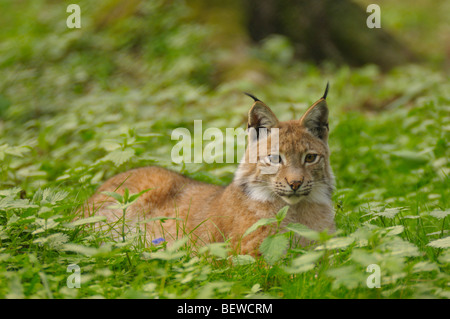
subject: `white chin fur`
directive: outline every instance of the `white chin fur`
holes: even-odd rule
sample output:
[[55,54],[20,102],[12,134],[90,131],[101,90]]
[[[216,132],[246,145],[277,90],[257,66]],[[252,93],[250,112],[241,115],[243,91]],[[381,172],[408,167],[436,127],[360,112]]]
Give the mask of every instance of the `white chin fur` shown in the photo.
[[324,185],[320,185],[313,188],[309,195],[303,197],[301,198],[312,203],[314,203],[326,205],[332,205],[332,202],[327,190],[327,187]]
[[329,205],[331,204],[331,200],[327,192],[326,186],[324,186],[320,185],[313,188],[313,189],[308,195],[304,196],[295,196],[287,197],[281,196],[281,197],[284,201],[290,205],[292,205],[296,204],[301,201],[306,201],[312,203],[320,204]]
[[280,196],[287,204],[292,205],[296,204],[303,198],[300,196],[294,196],[288,197],[284,196]]
[[266,187],[262,186],[258,186],[252,185],[254,186],[249,187],[249,194],[248,192],[249,197],[255,200],[263,202],[269,201],[269,202],[274,200],[275,196],[275,195],[271,190]]
[[313,203],[329,205],[331,204],[331,200],[328,195],[325,186],[316,186],[311,192],[311,193],[305,196],[293,196],[289,197],[283,196],[278,197],[273,191],[268,188],[264,186],[256,185],[252,185],[249,189],[248,196],[254,200],[262,202],[270,202],[274,201],[277,197],[283,199],[286,203],[290,205],[294,205],[302,201]]

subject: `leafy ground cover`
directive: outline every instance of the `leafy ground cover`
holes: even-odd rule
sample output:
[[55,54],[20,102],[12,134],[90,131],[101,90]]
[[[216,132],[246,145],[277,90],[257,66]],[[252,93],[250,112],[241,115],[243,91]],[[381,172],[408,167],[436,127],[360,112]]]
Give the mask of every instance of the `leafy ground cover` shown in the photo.
[[[293,60],[288,39],[273,37],[260,46],[245,45],[242,62],[250,62],[232,77],[220,71],[227,63],[226,52],[211,43],[211,29],[189,19],[189,9],[180,2],[174,5],[156,1],[143,5],[138,15],[110,22],[103,21],[105,12],[83,1],[83,27],[79,30],[67,30],[60,5],[35,0],[32,5],[20,9],[21,15],[4,16],[7,22],[0,32],[0,213],[0,298],[253,298],[449,298],[449,208],[450,188],[449,177],[450,85],[446,73],[428,66],[408,65],[382,74],[374,65],[356,69],[326,65],[319,67]],[[224,185],[230,182],[237,164],[173,164],[170,157],[172,146],[171,131],[179,126],[193,130],[194,120],[203,120],[203,128],[244,127],[251,102],[242,92],[252,92],[272,107],[281,120],[299,117],[308,105],[320,97],[327,81],[332,85],[329,94],[332,164],[337,181],[334,197],[338,230],[334,237],[316,233],[296,225],[268,239],[261,245],[261,258],[238,255],[228,256],[226,243],[194,248],[187,235],[171,247],[145,244],[139,236],[127,236],[124,241],[116,242],[93,226],[94,218],[73,222],[75,210],[108,177],[134,167],[158,165],[182,172],[199,180]],[[318,247],[306,249],[289,245],[294,232],[318,240]],[[67,266],[77,264],[81,270],[81,289],[69,288]],[[373,263],[380,267],[381,288],[369,288],[367,267]],[[1,12],[17,12],[19,3],[2,1]],[[284,215],[282,211],[269,222],[277,225]]]

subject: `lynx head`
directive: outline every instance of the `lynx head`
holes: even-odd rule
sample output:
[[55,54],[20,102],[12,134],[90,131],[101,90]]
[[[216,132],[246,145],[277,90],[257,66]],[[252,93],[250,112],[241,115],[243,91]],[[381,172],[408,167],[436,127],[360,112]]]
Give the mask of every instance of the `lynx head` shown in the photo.
[[290,205],[294,205],[302,201],[329,204],[334,183],[334,179],[329,162],[330,151],[328,145],[328,110],[326,100],[328,84],[324,96],[312,105],[301,118],[288,121],[280,122],[267,105],[248,93],[255,101],[249,112],[248,121],[249,132],[247,149],[235,176],[235,181],[251,199],[262,201],[273,201],[281,199]]

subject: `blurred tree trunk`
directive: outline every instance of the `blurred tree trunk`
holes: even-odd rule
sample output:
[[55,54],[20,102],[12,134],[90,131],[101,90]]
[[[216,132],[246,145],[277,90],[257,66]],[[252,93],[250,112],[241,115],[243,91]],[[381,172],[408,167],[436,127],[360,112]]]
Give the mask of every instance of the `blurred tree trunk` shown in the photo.
[[416,61],[415,55],[388,32],[383,27],[383,12],[381,7],[381,28],[368,28],[365,22],[370,14],[363,8],[349,0],[242,0],[244,5],[248,31],[251,38],[257,42],[272,34],[281,34],[287,36],[295,46],[296,57],[317,62],[329,60],[339,63],[345,63],[356,66],[371,63],[377,64],[385,70],[406,62]]
[[[371,63],[375,64],[386,70],[403,63],[412,62],[418,60],[413,52],[386,30],[383,24],[383,10],[381,6],[381,28],[368,28],[366,23],[368,16],[372,13],[367,13],[365,8],[349,0],[193,0],[189,0],[189,5],[194,8],[194,19],[205,23],[214,24],[219,33],[213,38],[219,45],[227,47],[238,47],[247,36],[257,42],[272,34],[280,34],[288,37],[294,46],[296,57],[303,60],[318,63],[327,60],[340,64],[348,64],[354,66],[358,66]],[[135,12],[142,0],[107,0],[94,21],[97,29],[103,28],[119,19],[125,18]]]

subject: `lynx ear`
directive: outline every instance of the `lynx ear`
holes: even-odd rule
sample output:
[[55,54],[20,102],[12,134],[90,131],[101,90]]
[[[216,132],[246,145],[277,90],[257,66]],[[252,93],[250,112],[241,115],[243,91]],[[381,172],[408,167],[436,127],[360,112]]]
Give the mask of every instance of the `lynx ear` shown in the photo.
[[327,142],[328,136],[329,127],[328,122],[328,115],[329,113],[326,101],[329,86],[327,82],[326,90],[322,98],[315,102],[305,113],[300,120],[300,124],[305,127],[315,136]]
[[254,103],[249,112],[248,119],[248,128],[254,127],[258,131],[259,128],[265,128],[269,129],[278,125],[278,120],[275,115],[267,105],[252,95],[245,92],[245,94],[253,98],[255,102]]

